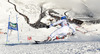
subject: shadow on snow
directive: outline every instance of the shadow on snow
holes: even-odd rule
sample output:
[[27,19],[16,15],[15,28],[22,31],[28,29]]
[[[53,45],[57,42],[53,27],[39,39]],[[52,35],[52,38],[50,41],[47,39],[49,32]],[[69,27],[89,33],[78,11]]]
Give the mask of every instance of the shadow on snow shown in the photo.
[[73,43],[80,42],[78,43],[87,42],[100,42],[100,41],[51,41],[49,42],[43,42],[36,44],[35,42],[31,43],[17,43],[5,44],[3,44],[7,46],[11,46],[22,45],[40,45],[49,44],[53,44],[66,43]]
[[33,45],[46,44],[51,44],[62,43],[66,43],[71,41],[51,41],[49,42],[43,42],[36,44],[35,42],[31,43],[16,43],[4,44],[6,46],[10,46],[23,45]]

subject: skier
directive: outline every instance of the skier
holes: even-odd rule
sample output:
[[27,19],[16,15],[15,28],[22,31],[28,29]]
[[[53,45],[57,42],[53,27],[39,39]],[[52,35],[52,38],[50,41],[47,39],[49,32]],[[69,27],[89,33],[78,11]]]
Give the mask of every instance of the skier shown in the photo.
[[70,35],[74,35],[76,30],[75,29],[71,24],[69,24],[66,16],[62,16],[64,17],[60,17],[62,18],[58,21],[50,25],[50,27],[60,24],[61,26],[62,27],[56,30],[52,33],[51,34],[47,39],[46,41],[50,41],[55,39],[59,39],[58,35],[59,36],[62,36],[64,39],[64,35],[65,37],[69,32],[69,27],[72,31],[72,34]]

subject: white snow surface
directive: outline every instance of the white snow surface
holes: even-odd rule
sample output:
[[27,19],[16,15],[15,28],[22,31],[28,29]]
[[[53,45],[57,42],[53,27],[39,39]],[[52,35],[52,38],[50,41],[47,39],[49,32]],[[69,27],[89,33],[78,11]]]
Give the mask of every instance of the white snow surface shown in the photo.
[[[89,32],[85,34],[80,33],[82,32],[77,31],[75,36],[70,36],[62,40],[57,40],[46,43],[40,44],[30,44],[35,42],[33,41],[36,40],[45,40],[53,31],[57,29],[56,27],[52,27],[48,29],[46,28],[42,28],[36,29],[29,26],[26,22],[24,18],[15,11],[13,5],[11,5],[11,4],[6,1],[8,0],[0,0],[0,32],[7,32],[8,20],[10,14],[11,20],[11,22],[16,22],[16,15],[18,16],[19,30],[20,42],[18,42],[17,37],[17,33],[16,31],[12,31],[10,35],[9,33],[9,41],[7,45],[6,44],[6,38],[7,34],[0,34],[0,54],[100,54],[100,24],[94,24],[88,25],[84,24],[81,26],[85,28],[84,29],[80,28],[78,28],[82,31],[85,31],[85,29],[89,31],[93,31],[91,32]],[[67,7],[64,5],[64,6],[58,6],[64,4],[62,4],[65,0],[63,1],[53,0],[41,0],[43,1],[39,0],[9,0],[12,2],[16,4],[17,6],[18,11],[20,11],[20,12],[25,14],[31,19],[30,22],[30,23],[34,23],[38,20],[40,12],[39,6],[41,3],[48,2],[43,6],[48,8],[53,8],[55,7],[59,9],[59,7],[63,9],[63,8],[64,7]],[[68,2],[74,1],[72,2],[77,3],[78,3],[78,4],[82,2],[79,0],[73,1],[75,0],[72,0]],[[41,21],[46,21],[43,23],[48,23],[48,21],[46,22],[47,19],[44,19],[50,17],[48,16],[46,17]],[[27,40],[27,37],[32,37],[32,40],[31,41]],[[84,1],[90,5],[90,3],[85,0]],[[93,8],[92,6],[89,8]],[[71,25],[75,26],[74,24]],[[90,1],[92,2],[94,0]],[[58,2],[57,4],[57,1],[58,1]],[[65,8],[64,9],[67,9]],[[95,31],[96,30],[98,31]]]

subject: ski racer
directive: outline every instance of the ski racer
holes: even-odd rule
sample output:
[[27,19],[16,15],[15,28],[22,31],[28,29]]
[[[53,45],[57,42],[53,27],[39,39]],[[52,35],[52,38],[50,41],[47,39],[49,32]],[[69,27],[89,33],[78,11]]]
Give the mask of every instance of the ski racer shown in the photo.
[[72,34],[70,35],[74,35],[76,30],[75,29],[71,24],[69,24],[66,16],[62,16],[60,20],[50,25],[50,27],[60,24],[61,26],[62,27],[58,29],[51,33],[51,34],[47,39],[46,41],[50,41],[58,38],[58,36],[62,36],[64,39],[64,35],[65,37],[69,32],[69,27],[72,31]]

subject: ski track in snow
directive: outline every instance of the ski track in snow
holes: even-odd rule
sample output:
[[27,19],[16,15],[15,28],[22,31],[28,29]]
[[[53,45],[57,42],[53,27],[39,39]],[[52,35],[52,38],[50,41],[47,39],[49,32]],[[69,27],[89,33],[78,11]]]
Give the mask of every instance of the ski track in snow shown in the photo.
[[36,44],[30,45],[32,44],[26,45],[16,45],[12,46],[8,45],[0,45],[0,50],[1,52],[0,53],[5,54],[92,54],[90,53],[95,54],[99,54],[100,52],[100,42],[62,42],[64,43],[58,42],[60,43],[56,43],[42,44]]
[[[83,38],[82,40],[82,35],[80,38],[74,37],[70,37],[66,39],[62,40],[57,40],[46,43],[41,44],[43,43],[39,44],[32,44],[28,42],[26,43],[13,43],[15,42],[11,43],[10,43],[6,45],[4,41],[3,40],[2,44],[0,44],[0,54],[99,54],[100,52],[100,40],[95,39],[95,41],[90,41],[93,40],[94,36],[91,40],[89,40],[90,38],[86,40],[86,39]],[[0,37],[0,39],[4,39],[6,36],[7,35],[2,35],[2,37]],[[13,41],[15,40],[13,39],[12,39]],[[97,38],[96,36],[95,38]]]

